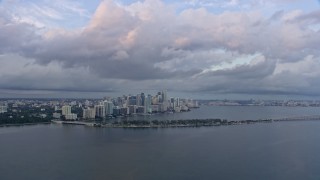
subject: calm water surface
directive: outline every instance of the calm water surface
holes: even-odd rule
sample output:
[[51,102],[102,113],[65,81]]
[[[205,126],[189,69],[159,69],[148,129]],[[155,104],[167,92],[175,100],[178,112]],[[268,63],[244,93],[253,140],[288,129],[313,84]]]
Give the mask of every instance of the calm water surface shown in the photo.
[[172,179],[176,180],[195,179],[267,179],[320,179],[320,121],[278,122],[273,123],[214,127],[188,128],[140,129],[115,129],[93,128],[80,126],[44,125],[0,128],[0,180],[13,179],[42,179],[69,179],[73,180],[90,179],[138,179],[147,180],[152,179],[161,180]]
[[155,120],[153,119],[161,120],[165,120],[194,119],[217,118],[232,120],[244,120],[261,119],[276,118],[291,117],[311,115],[320,115],[320,107],[286,107],[264,106],[202,106],[198,109],[193,109],[189,112],[185,112],[169,114],[157,114],[149,116],[139,116],[131,117],[128,119],[141,120],[139,119],[148,120]]

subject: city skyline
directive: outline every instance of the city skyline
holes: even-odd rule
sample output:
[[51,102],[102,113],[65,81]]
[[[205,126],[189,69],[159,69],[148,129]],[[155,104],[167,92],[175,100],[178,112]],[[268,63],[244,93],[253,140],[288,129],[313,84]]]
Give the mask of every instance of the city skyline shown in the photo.
[[57,1],[37,0],[26,1],[22,0],[0,0],[0,98],[97,98],[105,96],[117,96],[123,94],[143,92],[151,94],[158,89],[168,89],[173,96],[179,95],[196,99],[320,99],[320,53],[318,49],[320,40],[320,3],[316,0],[306,2],[301,0],[230,0],[226,1],[192,0],[177,1],[157,0],[136,1],[132,0]]
[[0,100],[0,112],[2,120],[6,121],[14,120],[20,120],[25,122],[29,120],[29,117],[33,117],[42,118],[44,122],[51,118],[62,120],[103,120],[120,117],[120,118],[127,117],[134,115],[140,115],[147,116],[152,114],[165,113],[170,114],[175,113],[186,112],[193,108],[199,108],[199,104],[197,100],[169,96],[171,97],[169,99],[167,90],[162,90],[153,95],[142,92],[135,95],[130,94],[117,97],[105,97],[101,99],[91,100],[86,99],[70,100],[57,99],[53,100],[45,99],[40,100],[30,99],[29,100],[23,99],[19,99],[2,101]]

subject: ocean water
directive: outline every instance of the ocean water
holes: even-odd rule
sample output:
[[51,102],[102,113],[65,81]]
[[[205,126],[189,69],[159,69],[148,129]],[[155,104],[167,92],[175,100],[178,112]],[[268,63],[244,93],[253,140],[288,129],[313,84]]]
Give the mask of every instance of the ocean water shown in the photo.
[[[294,179],[320,179],[320,121],[301,121],[297,122],[279,122],[243,125],[212,127],[187,128],[139,129],[114,129],[55,124],[13,127],[0,127],[0,179],[28,180],[43,179],[49,180],[58,179],[78,180],[87,179],[110,179],[114,180],[131,179],[147,180],[151,179],[162,180],[172,179],[176,180],[201,179],[235,179],[239,180],[256,179]],[[302,108],[301,113],[316,115],[317,109]],[[260,117],[261,113],[254,106],[250,112],[255,112],[254,118]],[[278,116],[282,110],[278,110],[269,116]],[[236,111],[232,108],[228,113],[243,112],[243,110]],[[292,115],[291,110],[283,115]],[[232,114],[228,118],[241,116]],[[203,112],[201,108],[194,112]],[[208,111],[215,112],[209,108],[217,107],[209,107]],[[243,118],[249,118],[246,114]],[[297,107],[294,113],[298,112]]]

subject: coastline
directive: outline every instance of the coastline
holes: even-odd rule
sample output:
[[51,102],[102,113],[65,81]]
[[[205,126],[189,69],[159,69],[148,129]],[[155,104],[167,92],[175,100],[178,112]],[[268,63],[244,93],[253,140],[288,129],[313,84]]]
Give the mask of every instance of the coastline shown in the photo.
[[177,120],[155,121],[131,121],[119,122],[109,123],[105,124],[92,122],[70,121],[52,120],[52,123],[66,125],[80,125],[92,127],[109,128],[171,128],[206,127],[214,127],[223,126],[244,125],[262,123],[284,122],[297,121],[316,121],[320,120],[320,116],[315,118],[307,118],[301,119],[303,118],[297,119],[293,118],[273,119],[250,120],[232,121],[223,120],[219,119],[203,119],[181,120]]
[[177,128],[200,127],[215,127],[220,126],[241,125],[261,123],[286,122],[295,121],[316,121],[320,120],[320,116],[306,116],[304,117],[294,117],[288,118],[270,119],[248,120],[231,121],[219,119],[199,119],[177,120],[158,120],[148,121],[144,120],[122,121],[120,122],[118,121],[111,123],[87,122],[83,121],[67,121],[56,119],[49,122],[28,123],[14,124],[1,124],[0,127],[28,126],[32,125],[51,124],[74,125],[79,125],[92,127],[111,128]]
[[33,125],[46,124],[50,124],[53,122],[39,122],[35,123],[24,123],[18,124],[20,123],[14,124],[1,124],[0,127],[6,127],[21,126],[26,126]]

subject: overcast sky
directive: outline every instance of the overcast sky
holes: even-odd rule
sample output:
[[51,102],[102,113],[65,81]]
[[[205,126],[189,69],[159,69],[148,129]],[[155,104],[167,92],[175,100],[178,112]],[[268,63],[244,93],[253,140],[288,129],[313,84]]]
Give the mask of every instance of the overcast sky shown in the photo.
[[168,89],[169,95],[207,99],[235,99],[256,98],[265,99],[288,98],[303,98],[320,99],[320,2],[315,0],[169,0],[148,0],[144,1],[126,0],[54,0],[0,0],[0,97],[98,97],[118,95],[125,93],[152,92],[156,90]]

